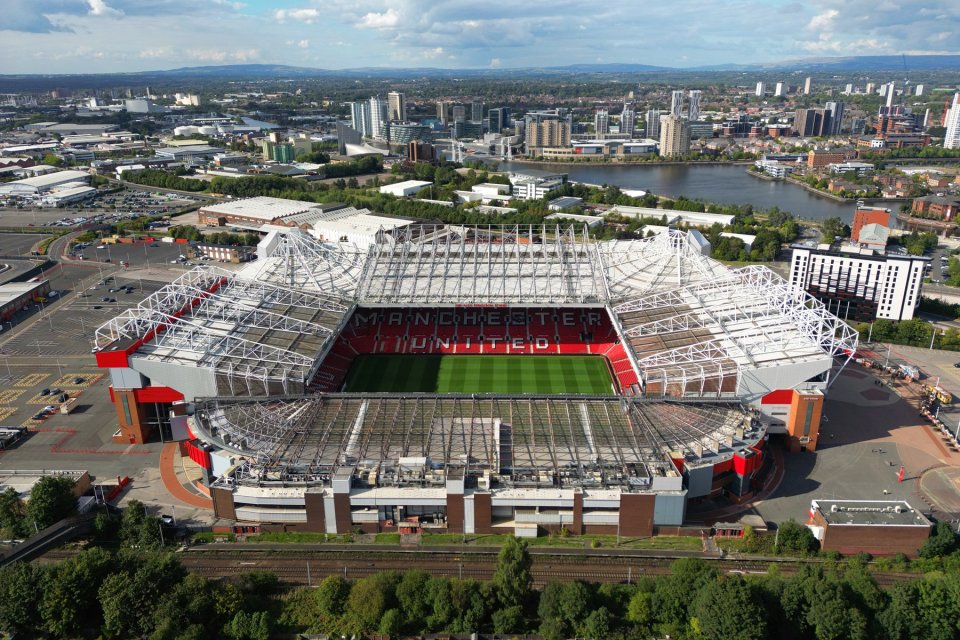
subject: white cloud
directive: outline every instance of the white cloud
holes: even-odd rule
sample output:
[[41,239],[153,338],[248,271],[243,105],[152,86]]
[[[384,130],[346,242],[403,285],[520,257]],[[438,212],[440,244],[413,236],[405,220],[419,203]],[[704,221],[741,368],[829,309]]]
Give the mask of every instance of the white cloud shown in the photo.
[[105,16],[118,17],[124,15],[123,11],[112,8],[106,4],[105,0],[87,0],[90,7],[89,15],[94,16]]
[[499,58],[492,58],[489,63],[489,67],[494,68],[498,68],[502,66],[502,60]]
[[274,16],[277,21],[282,23],[288,19],[303,22],[310,25],[320,17],[320,13],[318,9],[305,8],[300,9],[279,9],[274,12]]
[[835,9],[831,9],[823,13],[814,16],[809,22],[807,26],[807,29],[815,31],[832,30],[834,20],[840,13]]
[[148,59],[151,58],[162,58],[167,56],[171,53],[168,49],[162,48],[152,48],[148,49],[140,50],[139,57]]
[[297,47],[305,49],[309,47],[309,40],[305,39],[298,41]]
[[382,13],[376,13],[372,12],[365,14],[357,25],[359,28],[390,29],[398,25],[400,18],[399,12],[392,8],[388,8],[386,12]]
[[436,59],[444,55],[445,51],[443,47],[437,47],[432,49],[427,50],[422,53],[422,57],[426,59]]

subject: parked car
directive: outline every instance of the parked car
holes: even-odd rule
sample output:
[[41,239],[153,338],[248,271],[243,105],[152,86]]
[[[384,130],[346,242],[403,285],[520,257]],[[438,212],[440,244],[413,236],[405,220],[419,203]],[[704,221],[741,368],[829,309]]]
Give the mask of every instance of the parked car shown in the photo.
[[49,388],[45,388],[41,390],[40,395],[42,397],[50,395],[51,392]]

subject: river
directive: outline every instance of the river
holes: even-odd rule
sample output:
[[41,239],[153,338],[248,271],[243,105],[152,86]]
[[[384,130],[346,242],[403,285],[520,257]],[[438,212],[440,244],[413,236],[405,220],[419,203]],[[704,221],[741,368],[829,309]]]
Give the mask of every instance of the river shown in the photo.
[[731,204],[752,204],[758,211],[776,206],[802,219],[820,220],[836,216],[848,223],[852,222],[855,202],[841,203],[814,194],[797,185],[781,181],[762,180],[747,174],[748,165],[654,165],[608,164],[589,165],[577,164],[505,163],[499,165],[500,170],[530,168],[568,174],[571,181],[593,184],[611,184],[622,188],[639,189],[670,197],[684,196],[688,198]]

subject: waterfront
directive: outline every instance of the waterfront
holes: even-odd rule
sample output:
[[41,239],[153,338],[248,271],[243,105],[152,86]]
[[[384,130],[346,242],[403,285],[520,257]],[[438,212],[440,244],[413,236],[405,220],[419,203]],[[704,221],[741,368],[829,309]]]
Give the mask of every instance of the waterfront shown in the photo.
[[500,170],[524,167],[569,174],[572,181],[599,185],[609,184],[628,189],[640,189],[670,197],[684,196],[688,198],[730,204],[752,204],[758,211],[776,206],[800,218],[818,220],[838,216],[847,223],[852,222],[855,202],[842,203],[813,194],[797,185],[781,181],[762,180],[747,174],[748,165],[674,165],[604,164],[590,165],[567,163],[546,164],[540,163],[500,163]]

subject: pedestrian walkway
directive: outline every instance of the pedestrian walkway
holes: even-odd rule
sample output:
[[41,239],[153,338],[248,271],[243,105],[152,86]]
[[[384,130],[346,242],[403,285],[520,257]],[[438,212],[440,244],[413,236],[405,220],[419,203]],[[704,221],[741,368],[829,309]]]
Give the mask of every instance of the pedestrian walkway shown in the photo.
[[185,478],[180,462],[179,444],[175,443],[167,443],[162,450],[160,457],[160,465],[161,478],[166,489],[176,499],[188,505],[199,508],[212,509],[212,504],[210,499],[199,495],[185,486],[185,482],[189,485],[189,480]]

